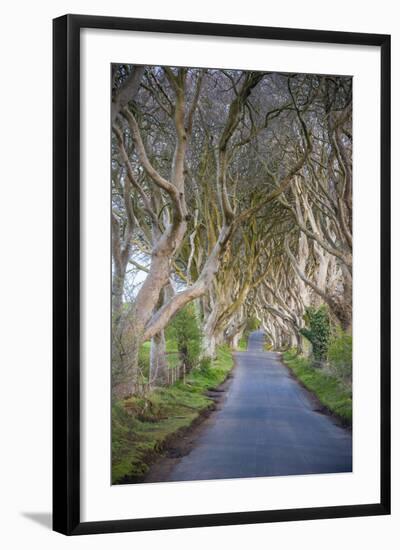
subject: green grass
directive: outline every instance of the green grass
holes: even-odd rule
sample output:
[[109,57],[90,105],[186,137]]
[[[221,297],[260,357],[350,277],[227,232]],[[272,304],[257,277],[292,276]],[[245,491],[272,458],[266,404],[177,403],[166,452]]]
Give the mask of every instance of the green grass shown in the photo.
[[325,372],[310,365],[310,360],[304,357],[296,355],[295,350],[289,350],[283,354],[284,363],[292,370],[295,375],[319,400],[330,412],[338,416],[344,424],[351,425],[352,421],[352,394],[351,390],[343,384],[340,380]]
[[[166,340],[166,349],[167,365],[169,368],[173,368],[177,367],[180,363],[179,352],[178,353],[177,342],[174,340]],[[150,363],[150,350],[151,344],[149,341],[142,344],[139,354],[139,360],[144,367],[143,370],[146,380],[148,376],[149,367]]]
[[228,348],[220,347],[218,351],[216,360],[212,362],[211,366],[194,370],[187,375],[184,383],[181,379],[172,386],[156,389],[145,397],[133,397],[113,404],[112,415],[112,484],[137,480],[146,473],[150,465],[166,446],[171,439],[192,425],[195,420],[205,411],[213,406],[213,401],[204,394],[204,392],[221,384],[226,378],[233,365],[232,356]]
[[248,343],[248,335],[245,335],[239,340],[237,350],[240,351],[247,351]]

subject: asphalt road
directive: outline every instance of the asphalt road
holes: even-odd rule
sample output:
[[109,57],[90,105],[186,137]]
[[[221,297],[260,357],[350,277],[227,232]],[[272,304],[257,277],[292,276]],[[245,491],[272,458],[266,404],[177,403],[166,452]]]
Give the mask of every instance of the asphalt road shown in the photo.
[[170,481],[292,475],[347,472],[352,471],[352,437],[349,431],[340,427],[328,416],[317,411],[317,405],[295,379],[290,376],[287,368],[280,363],[277,354],[263,351],[263,336],[261,332],[253,332],[249,339],[248,351],[236,353],[237,366],[221,407],[206,420],[206,425],[202,428],[189,453],[173,463],[159,479],[155,476],[154,481]]

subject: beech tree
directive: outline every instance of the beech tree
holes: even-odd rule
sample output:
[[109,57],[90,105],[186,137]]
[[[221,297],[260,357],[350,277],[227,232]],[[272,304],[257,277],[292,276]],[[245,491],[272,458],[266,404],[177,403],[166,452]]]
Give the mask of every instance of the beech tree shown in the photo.
[[112,217],[113,293],[113,394],[118,400],[134,393],[140,372],[138,358],[143,342],[151,340],[151,364],[149,378],[157,384],[163,383],[166,368],[164,331],[175,314],[191,302],[195,302],[203,333],[203,354],[213,356],[217,345],[225,341],[235,348],[250,316],[256,315],[275,346],[296,345],[301,348],[300,332],[306,307],[319,300],[326,303],[339,323],[348,331],[351,321],[351,83],[344,78],[225,70],[115,65],[113,69],[112,136],[112,174],[113,206]]

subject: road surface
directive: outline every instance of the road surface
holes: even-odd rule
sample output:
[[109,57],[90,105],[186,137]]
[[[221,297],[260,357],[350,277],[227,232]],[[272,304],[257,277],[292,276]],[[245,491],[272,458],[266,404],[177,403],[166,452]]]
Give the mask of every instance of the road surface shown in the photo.
[[259,331],[250,334],[247,352],[236,352],[236,369],[220,408],[207,419],[195,438],[188,454],[178,459],[163,459],[164,464],[156,468],[145,481],[171,481],[290,475],[348,472],[352,472],[352,441],[351,432],[337,425],[332,418],[317,411],[317,406],[308,393],[289,373],[288,369],[282,365],[276,353],[263,351],[263,333]]

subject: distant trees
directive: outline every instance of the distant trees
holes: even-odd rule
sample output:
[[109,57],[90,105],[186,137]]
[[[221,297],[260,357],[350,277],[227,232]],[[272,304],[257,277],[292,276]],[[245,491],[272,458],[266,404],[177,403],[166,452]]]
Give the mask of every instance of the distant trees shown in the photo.
[[351,328],[351,225],[352,221],[351,134],[351,78],[222,70],[114,65],[113,70],[112,136],[113,390],[115,397],[121,398],[132,394],[138,372],[139,351],[144,341],[151,340],[151,371],[161,384],[165,373],[165,331],[176,314],[192,303],[203,332],[202,354],[213,356],[217,344],[226,342],[235,347],[246,326],[247,318],[256,316],[276,348],[295,344],[300,348],[305,311],[308,307],[326,304],[333,319],[346,332]]

